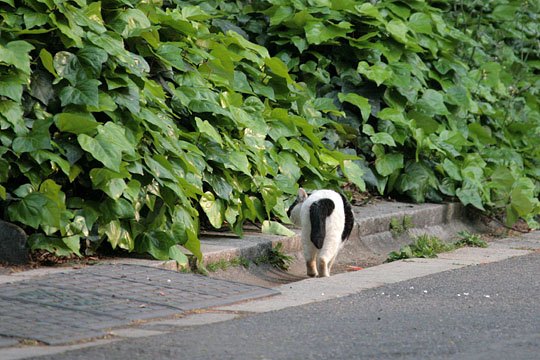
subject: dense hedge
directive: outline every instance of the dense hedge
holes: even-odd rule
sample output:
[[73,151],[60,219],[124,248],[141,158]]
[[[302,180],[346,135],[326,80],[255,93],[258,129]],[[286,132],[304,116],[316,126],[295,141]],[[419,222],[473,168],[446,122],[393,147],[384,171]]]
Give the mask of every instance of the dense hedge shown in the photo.
[[248,2],[192,1],[219,18],[212,23],[219,29],[230,27],[263,46],[286,63],[293,78],[307,86],[309,92],[329,109],[340,111],[342,116],[330,112],[328,116],[345,127],[347,136],[329,136],[329,146],[347,150],[360,156],[366,182],[383,194],[403,194],[416,201],[439,201],[447,197],[456,197],[463,203],[487,211],[511,224],[521,217],[534,227],[540,208],[538,200],[540,172],[540,118],[538,93],[540,89],[540,2],[506,0],[476,1],[382,1],[273,0]]
[[178,244],[200,257],[198,236],[201,220],[214,227],[228,226],[239,234],[245,221],[263,222],[265,231],[282,231],[274,219],[286,220],[285,210],[300,183],[307,188],[336,187],[350,181],[363,191],[366,183],[383,194],[400,193],[419,201],[456,197],[464,203],[502,215],[509,225],[521,217],[534,227],[539,208],[540,144],[538,50],[540,4],[514,1],[477,1],[466,4],[460,1],[378,1],[330,0],[216,1],[118,1],[0,0],[0,194],[1,218],[19,223],[31,234],[31,247],[64,254],[93,250],[105,240],[114,248],[150,253],[157,258],[187,261]]

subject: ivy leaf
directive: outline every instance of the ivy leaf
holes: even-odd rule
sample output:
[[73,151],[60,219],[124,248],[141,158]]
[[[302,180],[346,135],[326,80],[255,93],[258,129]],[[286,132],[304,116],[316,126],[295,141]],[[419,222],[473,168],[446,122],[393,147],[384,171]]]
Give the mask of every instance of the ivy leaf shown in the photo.
[[204,120],[204,121],[197,117],[195,119],[197,127],[200,133],[205,134],[207,137],[211,139],[217,143],[221,146],[223,145],[222,139],[220,135],[216,129],[206,120]]
[[98,125],[98,135],[95,137],[91,137],[85,134],[78,135],[78,141],[82,149],[86,151],[108,168],[118,173],[122,159],[122,153],[133,154],[134,150],[132,145],[125,136],[125,132],[123,128],[111,122],[109,122],[104,125]]
[[364,75],[369,79],[376,82],[375,83],[379,86],[392,77],[393,73],[392,69],[385,64],[381,63],[381,64],[370,65],[364,61],[360,61],[357,67],[357,71],[361,74]]
[[354,105],[360,109],[363,120],[366,121],[368,120],[371,113],[371,106],[368,99],[364,97],[354,93],[348,93],[346,94],[342,93],[338,93],[338,99],[342,102],[347,102]]
[[261,230],[263,234],[280,235],[290,237],[294,236],[297,234],[295,232],[289,229],[280,223],[275,221],[264,220],[262,224],[262,228]]
[[360,191],[365,191],[365,183],[363,179],[364,172],[360,166],[354,162],[350,160],[344,160],[342,166],[342,170],[347,179],[356,185]]
[[[73,171],[71,166],[69,162],[56,153],[51,151],[43,150],[37,150],[32,153],[32,157],[40,164],[45,161],[51,161],[53,169],[56,169],[57,165],[66,175],[71,176]],[[70,182],[74,179],[70,177]]]
[[389,154],[383,154],[380,156],[378,156],[375,162],[375,166],[378,173],[382,176],[388,176],[392,174],[396,171],[404,167],[403,160],[403,154],[391,153]]
[[12,145],[14,151],[18,153],[33,152],[39,150],[52,150],[51,141],[49,134],[41,134],[32,132],[25,136],[15,138]]
[[158,57],[178,70],[183,71],[188,71],[188,66],[185,62],[180,55],[181,55],[183,51],[181,47],[177,45],[166,43],[160,43],[156,53]]
[[479,209],[484,211],[485,210],[478,186],[475,185],[469,181],[465,181],[464,186],[456,190],[456,195],[465,206],[470,204]]
[[85,70],[89,73],[89,77],[96,78],[100,76],[102,69],[103,64],[107,61],[108,57],[107,52],[100,48],[92,46],[87,46],[77,52],[77,57],[81,64],[85,66]]
[[372,135],[370,138],[373,144],[381,144],[391,146],[395,148],[396,144],[393,138],[390,134],[384,132],[380,132]]
[[519,4],[507,4],[503,3],[496,5],[491,14],[492,17],[497,20],[504,21],[511,21],[515,19],[516,13],[520,6]]
[[62,106],[65,106],[70,104],[81,105],[87,105],[96,107],[99,105],[98,86],[102,83],[95,79],[89,79],[78,83],[74,86],[67,86],[62,89],[59,94]]
[[459,168],[455,163],[448,159],[445,159],[442,164],[443,168],[450,178],[457,181],[461,181],[462,179],[461,172]]
[[538,206],[539,202],[535,195],[535,185],[531,179],[525,178],[520,178],[516,183],[510,194],[510,200],[511,198],[510,206],[520,217],[524,217],[530,214],[536,206]]
[[424,202],[427,195],[434,189],[438,189],[438,182],[434,174],[432,169],[423,162],[409,162],[400,176],[396,186],[397,190],[410,196],[415,202]]
[[233,151],[227,155],[227,159],[223,159],[224,163],[227,168],[239,171],[251,177],[250,168],[250,163],[245,153],[238,151]]
[[11,221],[17,221],[36,229],[44,225],[60,228],[61,210],[57,204],[46,195],[40,192],[32,192],[17,202],[8,207],[8,214]]
[[394,19],[389,22],[386,26],[387,31],[398,41],[404,44],[406,44],[409,42],[407,38],[407,34],[409,30],[408,26],[402,21],[398,19]]
[[492,134],[490,128],[486,126],[482,126],[481,124],[477,123],[473,123],[468,125],[469,133],[469,137],[473,140],[478,140],[482,146],[495,144],[497,142],[493,139]]
[[94,134],[99,124],[91,113],[60,113],[54,116],[54,121],[59,130],[76,134]]
[[[86,78],[81,64],[78,58],[75,54],[65,51],[61,51],[56,53],[54,57],[54,67],[56,74],[61,77],[66,79],[71,83],[69,84],[75,85],[79,79],[83,79]],[[44,55],[48,55],[45,52]]]
[[271,72],[280,77],[285,79],[289,85],[290,84],[294,82],[293,81],[289,74],[287,66],[280,59],[276,57],[271,57],[273,58],[265,58],[264,61],[265,65],[269,68]]
[[58,75],[54,66],[54,62],[52,54],[47,50],[44,48],[40,50],[39,56],[42,63],[46,70],[56,77],[58,77]]
[[135,212],[134,205],[124,198],[120,198],[115,200],[108,198],[99,204],[99,210],[101,213],[101,217],[105,222],[109,222],[114,220],[123,219],[130,219],[130,220],[135,218]]
[[102,190],[111,198],[115,200],[119,199],[120,197],[127,188],[127,184],[124,180],[125,174],[111,171],[112,170],[106,169],[95,168],[90,171],[90,178],[94,187]]
[[169,248],[169,253],[168,255],[170,259],[175,260],[178,266],[184,268],[185,266],[186,268],[189,263],[189,261],[187,257],[182,251],[178,245],[174,245]]
[[127,109],[133,114],[137,114],[141,111],[140,101],[140,97],[139,92],[137,88],[133,86],[127,86],[129,87],[119,89],[112,92],[112,97],[116,104]]
[[445,115],[450,114],[444,103],[444,99],[443,95],[439,92],[435,90],[431,89],[427,89],[424,93],[422,97],[417,103],[417,108],[422,112],[429,116],[440,115]]
[[386,108],[377,113],[377,117],[382,120],[387,120],[392,122],[396,124],[407,126],[409,125],[409,123],[405,118],[403,111],[399,109],[393,108]]
[[215,199],[214,195],[210,192],[205,192],[201,198],[200,203],[201,207],[207,216],[209,220],[213,227],[217,229],[221,228],[223,221],[223,205],[221,199]]
[[122,35],[122,37],[127,38],[140,35],[143,31],[151,27],[151,24],[148,18],[141,10],[137,9],[126,9],[126,10],[118,12],[118,14],[115,18],[111,20],[110,26],[116,31]]
[[13,100],[17,102],[21,101],[23,90],[23,86],[26,82],[25,76],[5,75],[0,75],[0,82],[2,85],[0,88],[0,96],[4,96]]
[[176,242],[177,242],[194,255],[200,262],[203,257],[200,247],[200,243],[198,237],[198,223],[183,206],[178,205],[174,209],[172,217],[173,225],[172,223],[171,229]]
[[170,260],[170,248],[176,244],[174,240],[169,233],[164,231],[154,230],[152,231],[146,232],[140,235],[136,240],[135,250],[140,253],[146,252],[150,254],[155,258],[159,260]]
[[352,24],[344,21],[337,24],[330,23],[324,24],[321,22],[308,22],[304,28],[307,40],[309,44],[318,45],[332,39],[339,37],[344,37],[348,33],[352,31]]
[[12,125],[13,130],[17,136],[25,136],[28,132],[23,116],[24,114],[23,110],[19,104],[13,101],[9,100],[0,100],[0,119],[3,118]]
[[30,95],[37,99],[47,106],[56,96],[53,86],[51,76],[47,72],[37,69],[32,73],[30,87]]
[[417,33],[428,34],[432,34],[431,20],[430,16],[424,13],[415,13],[410,16],[408,21],[408,25],[413,31]]
[[34,49],[34,46],[29,43],[25,41],[19,40],[8,42],[5,46],[0,44],[0,62],[11,65],[20,70],[26,75],[30,75],[31,71],[30,66],[30,59],[29,52]]
[[88,40],[98,47],[106,51],[109,55],[118,56],[124,55],[125,49],[123,41],[121,37],[117,34],[113,32],[107,32],[103,34],[96,34],[92,32],[87,33]]
[[69,256],[74,253],[78,256],[81,256],[80,251],[80,236],[76,235],[67,237],[60,238],[52,237],[45,236],[44,234],[35,233],[29,236],[28,240],[31,250],[45,250],[58,256]]
[[128,231],[123,227],[121,222],[117,220],[113,220],[108,223],[101,228],[101,231],[107,236],[108,240],[112,247],[114,249],[118,247],[131,252],[134,248],[134,242],[129,231]]

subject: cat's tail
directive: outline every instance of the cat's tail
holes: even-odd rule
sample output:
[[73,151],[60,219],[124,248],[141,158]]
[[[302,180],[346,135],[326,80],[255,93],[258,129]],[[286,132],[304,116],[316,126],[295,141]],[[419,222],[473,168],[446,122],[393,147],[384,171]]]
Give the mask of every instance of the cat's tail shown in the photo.
[[326,218],[331,215],[334,210],[335,206],[334,201],[327,198],[323,198],[311,204],[309,212],[310,212],[311,234],[311,241],[319,251],[322,248],[326,234]]

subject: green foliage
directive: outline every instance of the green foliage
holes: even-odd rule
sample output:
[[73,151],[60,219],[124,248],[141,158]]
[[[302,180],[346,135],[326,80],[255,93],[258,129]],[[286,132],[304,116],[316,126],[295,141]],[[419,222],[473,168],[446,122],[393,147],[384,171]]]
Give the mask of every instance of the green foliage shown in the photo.
[[294,258],[285,254],[282,249],[282,243],[278,242],[275,246],[269,249],[265,254],[261,255],[254,260],[255,265],[268,264],[274,267],[281,270],[287,271]]
[[450,251],[455,249],[455,245],[443,243],[440,239],[435,236],[425,234],[415,238],[412,244],[404,246],[398,251],[391,252],[388,256],[386,262],[390,262],[403,259],[414,258],[436,258],[438,253]]
[[392,218],[389,225],[390,231],[394,237],[396,237],[404,233],[408,230],[414,227],[414,224],[412,220],[412,216],[407,215],[400,219],[398,218]]
[[439,238],[425,234],[415,238],[412,244],[404,246],[398,251],[391,252],[388,256],[386,262],[390,262],[403,259],[414,258],[436,258],[438,253],[450,251],[462,247],[478,247],[485,248],[489,245],[477,234],[472,234],[466,231],[458,232],[460,238],[452,244],[443,243]]
[[[146,252],[159,259],[173,258],[183,265],[188,262],[179,245],[201,259],[198,235],[200,226],[229,227],[240,235],[244,222],[286,219],[285,203],[296,192],[299,180],[312,187],[326,186],[337,187],[341,180],[338,171],[344,167],[348,180],[362,186],[362,170],[349,163],[356,157],[326,146],[327,131],[336,127],[302,85],[292,79],[287,66],[280,58],[271,56],[267,49],[245,39],[238,28],[215,28],[219,21],[205,8],[181,2],[114,1],[110,2],[84,1],[24,0],[0,3],[0,199],[1,217],[21,224],[31,235],[30,242],[33,249],[45,249],[60,255],[80,252],[82,242],[85,251],[93,251],[104,241],[128,251]],[[269,223],[269,231],[284,231]]]
[[250,265],[250,261],[243,257],[237,257],[239,258],[234,258],[228,261],[222,259],[216,262],[206,264],[205,269],[207,271],[202,270],[202,273],[206,273],[206,271],[212,272],[215,272],[220,270],[223,271],[227,270],[232,267],[237,267],[241,266],[247,269]]
[[463,246],[472,247],[476,247],[485,248],[488,246],[487,242],[482,239],[480,235],[476,234],[472,234],[467,231],[463,231],[458,233],[460,237],[460,239],[459,240],[455,242],[456,247],[465,247]]
[[179,245],[201,258],[198,236],[200,226],[227,227],[239,234],[245,221],[267,222],[268,231],[280,231],[269,221],[286,220],[285,208],[296,193],[298,182],[307,188],[336,187],[348,181],[363,191],[366,185],[384,194],[403,194],[418,202],[454,197],[465,204],[503,216],[509,226],[521,217],[534,227],[540,210],[540,115],[539,2],[509,0],[465,1],[358,1],[278,0],[241,2],[231,1],[99,1],[15,0],[0,3],[0,217],[21,224],[31,234],[31,247],[63,254],[94,250],[105,240],[115,247],[187,263]]
[[241,33],[262,45],[286,64],[292,79],[303,85],[315,100],[316,108],[341,125],[343,130],[326,139],[327,145],[357,154],[361,159],[354,163],[364,173],[363,181],[383,194],[401,193],[416,201],[439,201],[446,197],[457,198],[463,203],[505,218],[508,225],[523,217],[532,228],[537,226],[536,218],[540,212],[539,194],[540,130],[540,83],[538,42],[540,38],[540,2],[510,0],[470,1],[361,1],[270,0],[245,2],[191,1],[202,6],[218,18],[213,23],[216,27],[242,28]]

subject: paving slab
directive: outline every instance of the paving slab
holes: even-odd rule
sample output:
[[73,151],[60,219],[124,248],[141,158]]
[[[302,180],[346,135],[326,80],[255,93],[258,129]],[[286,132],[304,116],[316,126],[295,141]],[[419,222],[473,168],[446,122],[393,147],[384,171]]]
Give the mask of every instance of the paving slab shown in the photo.
[[502,248],[492,247],[486,248],[464,247],[451,252],[441,254],[437,255],[439,259],[444,259],[458,261],[475,261],[480,264],[500,261],[512,257],[525,255],[531,252],[527,250],[522,250]]
[[540,236],[536,230],[536,232],[532,232],[521,235],[519,238],[513,237],[498,240],[490,245],[490,247],[495,248],[511,249],[524,250],[540,250]]
[[276,290],[224,280],[214,279],[198,275],[175,272],[146,266],[118,264],[119,265],[101,265],[78,270],[52,274],[31,280],[0,284],[0,335],[9,336],[21,339],[34,339],[49,344],[61,344],[88,338],[108,335],[110,328],[128,324],[132,321],[169,316],[191,310],[221,305],[278,294]]

